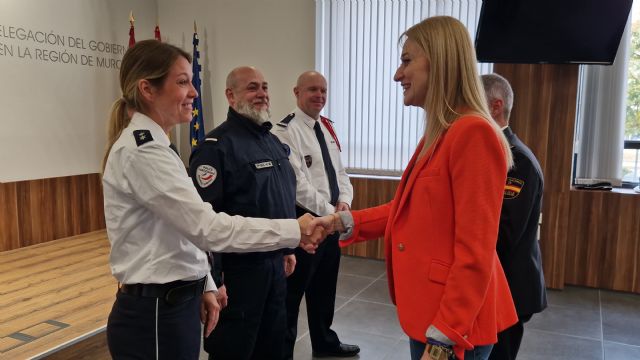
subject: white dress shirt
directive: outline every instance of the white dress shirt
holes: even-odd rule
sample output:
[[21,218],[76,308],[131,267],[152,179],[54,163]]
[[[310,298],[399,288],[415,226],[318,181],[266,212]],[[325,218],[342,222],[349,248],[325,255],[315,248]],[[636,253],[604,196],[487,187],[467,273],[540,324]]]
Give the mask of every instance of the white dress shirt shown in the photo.
[[[160,126],[147,116],[135,112],[130,124],[111,148],[103,177],[104,205],[107,231],[111,246],[110,263],[112,272],[119,282],[126,284],[141,283],[165,283],[177,280],[197,280],[209,274],[209,267],[206,255],[203,250],[221,252],[245,252],[270,251],[287,247],[292,248],[298,246],[301,236],[298,222],[292,219],[274,220],[247,218],[214,212],[211,205],[202,201],[189,177],[179,156],[169,147],[170,141]],[[134,135],[144,135],[144,139],[137,141]]]
[[[291,150],[289,159],[297,177],[296,200],[298,205],[320,216],[327,215],[335,212],[335,207],[329,203],[331,197],[329,183],[324,166],[321,149],[313,127],[317,121],[296,107],[293,112],[294,116],[287,124],[280,123],[271,130],[277,135],[283,143],[287,144]],[[350,207],[353,197],[353,189],[340,157],[340,151],[334,139],[324,125],[320,124],[336,174],[339,190],[339,196],[337,201],[347,203]]]

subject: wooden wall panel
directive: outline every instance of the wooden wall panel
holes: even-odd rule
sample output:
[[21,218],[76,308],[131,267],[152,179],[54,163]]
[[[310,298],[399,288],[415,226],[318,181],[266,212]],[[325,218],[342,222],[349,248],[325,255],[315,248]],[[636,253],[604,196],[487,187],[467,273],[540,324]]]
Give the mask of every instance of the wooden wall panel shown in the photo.
[[0,251],[2,251],[19,247],[19,242],[20,236],[18,223],[17,206],[17,198],[16,183],[0,183]]
[[[400,180],[377,179],[357,178],[350,178],[354,189],[354,199],[352,205],[353,210],[363,209],[383,204],[393,199],[395,193]],[[384,240],[378,239],[351,245],[342,250],[342,254],[378,259],[384,259]]]
[[634,292],[640,293],[640,220],[640,196],[636,195],[597,191],[593,192],[581,191],[572,191],[570,198],[570,223],[582,225],[573,227],[567,234],[566,283],[578,285]]
[[56,178],[34,180],[0,184],[0,241],[0,251],[9,250],[57,239],[89,232],[105,228],[101,180],[99,174],[82,175]]
[[514,90],[514,106],[509,124],[514,131],[532,150],[540,162],[544,175],[545,183],[542,224],[541,229],[541,246],[543,253],[543,263],[547,285],[554,288],[563,288],[565,275],[566,234],[569,230],[569,193],[570,189],[578,75],[578,65],[550,65],[496,64],[493,70],[509,80]]
[[610,192],[590,192],[570,189],[578,78],[578,65],[550,65],[496,64],[493,70],[510,80],[515,93],[514,106],[510,124],[514,131],[532,150],[540,162],[544,172],[545,184],[541,238],[544,271],[547,285],[552,288],[562,288],[566,284],[570,284],[625,291],[640,292],[640,196]]

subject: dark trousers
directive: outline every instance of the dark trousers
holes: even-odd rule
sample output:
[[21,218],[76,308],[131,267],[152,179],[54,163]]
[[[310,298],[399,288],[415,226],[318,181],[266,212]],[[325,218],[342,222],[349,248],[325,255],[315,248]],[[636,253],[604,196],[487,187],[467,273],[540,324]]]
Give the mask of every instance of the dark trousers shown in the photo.
[[116,299],[108,319],[107,330],[107,337],[108,347],[113,359],[198,359],[200,350],[201,326],[199,314],[200,310],[201,297],[197,296],[183,303],[175,305],[169,305],[162,299],[147,297],[141,297],[118,292]]
[[524,329],[524,324],[531,319],[532,315],[519,316],[518,322],[509,328],[499,333],[498,334],[498,341],[493,348],[489,358],[491,360],[509,360],[516,359],[522,340]]
[[310,335],[313,352],[325,352],[335,350],[340,344],[337,334],[331,329],[334,313],[337,279],[340,260],[340,251],[338,243],[339,234],[334,234],[327,237],[319,247],[314,255],[310,255],[300,248],[296,248],[297,265],[294,273],[287,278],[287,329],[285,337],[285,358],[293,358],[293,350],[297,335],[297,324],[299,309],[302,298],[305,294]]
[[209,359],[224,360],[270,359],[281,360],[283,356],[284,335],[286,326],[285,306],[286,288],[286,280],[284,269],[283,255],[281,251],[266,253],[234,254],[221,254],[222,268],[228,299],[228,306],[221,311],[217,326],[209,337],[204,340],[204,348],[210,354]]

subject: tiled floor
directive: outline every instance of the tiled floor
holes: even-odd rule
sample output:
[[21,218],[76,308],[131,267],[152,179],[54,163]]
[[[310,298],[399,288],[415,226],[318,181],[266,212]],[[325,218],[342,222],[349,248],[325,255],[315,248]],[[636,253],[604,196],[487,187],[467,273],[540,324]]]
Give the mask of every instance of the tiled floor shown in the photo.
[[[549,290],[549,307],[543,313],[536,315],[525,326],[525,333],[518,359],[527,360],[549,359],[566,360],[582,359],[605,360],[640,360],[640,296],[586,288],[567,287],[562,291]],[[343,257],[340,269],[333,329],[339,334],[341,341],[351,344],[358,344],[361,348],[360,359],[368,360],[397,359],[410,359],[408,341],[399,325],[394,307],[389,300],[384,262],[352,257]],[[304,300],[299,321],[299,336],[296,345],[294,359],[299,360],[312,360]],[[206,353],[202,353],[201,359],[206,359]]]

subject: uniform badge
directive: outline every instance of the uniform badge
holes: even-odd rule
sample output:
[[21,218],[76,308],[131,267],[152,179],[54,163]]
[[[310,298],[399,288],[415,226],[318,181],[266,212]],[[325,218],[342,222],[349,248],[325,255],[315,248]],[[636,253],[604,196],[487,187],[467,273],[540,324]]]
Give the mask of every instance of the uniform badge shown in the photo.
[[148,142],[153,141],[153,139],[150,131],[148,130],[134,130],[133,133],[136,143],[138,147]]
[[216,169],[209,165],[200,165],[196,171],[196,177],[198,184],[201,188],[205,188],[211,185],[217,177],[217,173]]
[[304,158],[307,168],[310,168],[312,164],[312,159],[311,155],[305,155]]
[[524,181],[523,180],[511,177],[507,177],[507,178],[504,190],[504,199],[512,199],[517,197],[521,191],[524,185]]
[[259,170],[262,169],[269,168],[273,167],[273,165],[272,161],[265,161],[257,163],[254,164],[255,168]]

